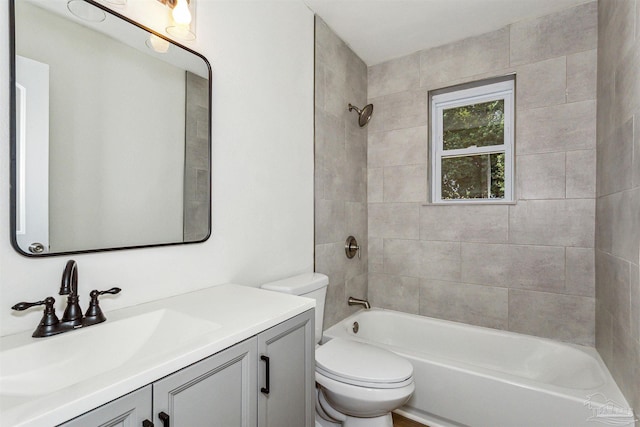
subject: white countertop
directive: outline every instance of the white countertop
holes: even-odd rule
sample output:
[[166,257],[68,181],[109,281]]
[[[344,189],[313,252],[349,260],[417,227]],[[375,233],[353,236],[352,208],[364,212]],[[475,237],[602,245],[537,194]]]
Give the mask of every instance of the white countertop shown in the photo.
[[[143,357],[56,391],[35,396],[9,396],[0,392],[0,425],[4,427],[49,427],[62,423],[218,352],[314,307],[315,300],[248,287],[229,284],[213,287],[161,300],[151,302],[106,313],[107,319],[105,323],[47,338],[31,338],[31,331],[0,338],[0,349],[4,351],[32,345],[41,340],[55,340],[66,336],[70,337],[76,334],[99,334],[103,328],[113,322],[163,309],[168,309],[210,322],[216,323],[219,327],[191,338],[176,350],[144,353]],[[84,352],[90,357],[91,349],[77,348],[77,352]],[[43,385],[52,379],[42,378]]]

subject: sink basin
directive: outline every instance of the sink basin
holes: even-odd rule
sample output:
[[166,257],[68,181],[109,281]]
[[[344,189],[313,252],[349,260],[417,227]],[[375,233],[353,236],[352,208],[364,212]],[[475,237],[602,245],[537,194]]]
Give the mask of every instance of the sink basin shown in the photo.
[[43,395],[54,392],[123,366],[138,365],[142,364],[151,357],[181,349],[191,340],[221,327],[216,323],[201,319],[170,309],[162,309],[119,320],[110,321],[83,329],[48,338],[41,338],[25,345],[0,352],[0,395],[5,396],[25,397]]

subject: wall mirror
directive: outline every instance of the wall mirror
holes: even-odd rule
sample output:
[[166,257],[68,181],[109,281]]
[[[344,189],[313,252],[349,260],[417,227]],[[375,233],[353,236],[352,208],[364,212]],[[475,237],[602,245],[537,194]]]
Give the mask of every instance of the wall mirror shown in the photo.
[[17,251],[30,257],[185,243],[201,242],[209,238],[211,221],[210,202],[211,68],[203,56],[160,36],[91,0],[11,0],[12,95],[11,194],[12,244]]

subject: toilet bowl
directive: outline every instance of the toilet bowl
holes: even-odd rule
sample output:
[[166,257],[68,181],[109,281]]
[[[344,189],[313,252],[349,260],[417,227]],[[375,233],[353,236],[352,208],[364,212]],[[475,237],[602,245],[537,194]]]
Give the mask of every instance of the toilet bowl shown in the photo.
[[331,421],[340,421],[344,427],[365,425],[371,427],[392,427],[391,411],[403,405],[410,397],[415,389],[412,365],[406,360],[386,350],[362,343],[336,338],[316,349],[316,368],[315,377],[318,390],[319,405],[329,417]]
[[[316,346],[316,427],[392,427],[391,412],[406,403],[414,392],[413,367],[409,361],[387,350],[367,344],[354,341],[335,338],[320,346]],[[263,285],[264,289],[308,297],[316,299],[316,342],[321,342],[324,306],[328,277],[317,273],[308,273]]]

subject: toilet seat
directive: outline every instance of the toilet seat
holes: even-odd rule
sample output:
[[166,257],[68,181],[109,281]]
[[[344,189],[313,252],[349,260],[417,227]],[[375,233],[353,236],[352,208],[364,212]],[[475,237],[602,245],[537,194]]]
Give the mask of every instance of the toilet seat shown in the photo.
[[383,389],[389,389],[405,387],[413,382],[413,367],[409,361],[387,350],[363,343],[339,338],[335,338],[316,349],[316,375],[321,375],[339,382],[356,386]]

